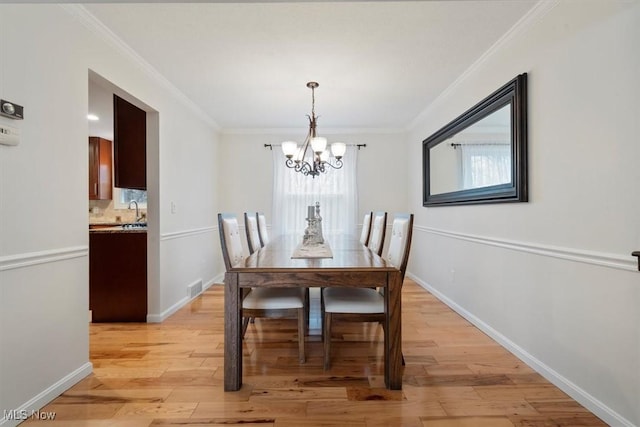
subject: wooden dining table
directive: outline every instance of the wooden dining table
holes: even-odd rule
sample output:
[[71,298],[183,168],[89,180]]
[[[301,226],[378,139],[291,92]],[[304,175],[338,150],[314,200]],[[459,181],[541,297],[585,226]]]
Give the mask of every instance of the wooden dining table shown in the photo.
[[380,287],[385,288],[384,365],[385,384],[388,389],[402,390],[401,308],[401,272],[365,246],[356,237],[344,235],[325,238],[332,252],[332,258],[292,258],[295,248],[302,241],[300,237],[285,236],[274,239],[240,263],[233,266],[225,275],[224,387],[224,391],[236,391],[242,387],[242,288],[263,287]]

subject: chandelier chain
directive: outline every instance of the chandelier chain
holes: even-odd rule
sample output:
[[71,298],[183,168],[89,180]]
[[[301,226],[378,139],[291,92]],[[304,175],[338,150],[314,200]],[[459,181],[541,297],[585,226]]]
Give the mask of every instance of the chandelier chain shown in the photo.
[[312,110],[311,108],[312,114],[312,116],[315,120],[315,87],[313,86],[311,87],[312,93]]

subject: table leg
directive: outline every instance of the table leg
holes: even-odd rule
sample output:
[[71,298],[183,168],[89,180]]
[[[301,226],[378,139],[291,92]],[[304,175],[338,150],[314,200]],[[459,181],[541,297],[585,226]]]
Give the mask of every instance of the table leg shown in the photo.
[[385,292],[385,305],[386,317],[385,338],[385,382],[388,389],[395,390],[402,390],[402,348],[401,325],[401,291],[402,287],[400,271],[388,273],[387,280],[387,292]]
[[225,273],[225,300],[224,345],[224,391],[235,391],[240,389],[242,385],[242,350],[241,299],[237,273]]

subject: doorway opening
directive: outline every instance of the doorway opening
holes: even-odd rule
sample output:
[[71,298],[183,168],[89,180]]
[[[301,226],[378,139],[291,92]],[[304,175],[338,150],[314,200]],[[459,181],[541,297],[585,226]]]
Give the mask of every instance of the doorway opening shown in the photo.
[[[124,199],[132,197],[133,192],[114,186],[114,170],[111,170],[111,187],[113,191],[110,199],[89,201],[88,225],[102,222],[109,225],[135,223],[139,225],[144,222],[146,231],[146,283],[146,310],[144,322],[157,317],[149,314],[159,312],[160,300],[159,259],[160,255],[159,244],[160,219],[159,198],[159,115],[156,110],[133,95],[125,91],[94,71],[88,70],[88,112],[98,117],[98,120],[88,120],[88,137],[98,137],[110,141],[114,141],[114,95],[131,104],[146,113],[146,146],[143,154],[146,173],[146,205],[136,198],[136,204]],[[112,157],[115,163],[117,157]],[[91,264],[91,250],[89,255]]]

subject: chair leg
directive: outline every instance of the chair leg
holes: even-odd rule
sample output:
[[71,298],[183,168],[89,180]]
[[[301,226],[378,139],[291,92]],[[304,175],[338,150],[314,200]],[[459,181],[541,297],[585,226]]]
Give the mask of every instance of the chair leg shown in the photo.
[[305,307],[303,307],[298,309],[297,315],[298,319],[298,337],[299,357],[299,361],[302,365],[306,360],[305,353],[305,334],[306,326],[305,328],[306,318]]
[[309,287],[305,288],[305,336],[309,336],[309,330],[310,308],[310,292]]
[[320,288],[320,306],[321,314],[320,312],[321,326],[321,339],[324,343],[324,327],[325,321],[324,323],[325,313],[324,296],[323,296],[325,288]]
[[243,317],[242,324],[242,337],[244,338],[249,322],[250,318],[248,317]]
[[331,323],[332,317],[331,313],[326,313],[325,311],[323,322],[323,338],[324,360],[324,370],[328,370],[331,364],[330,357],[331,332]]

